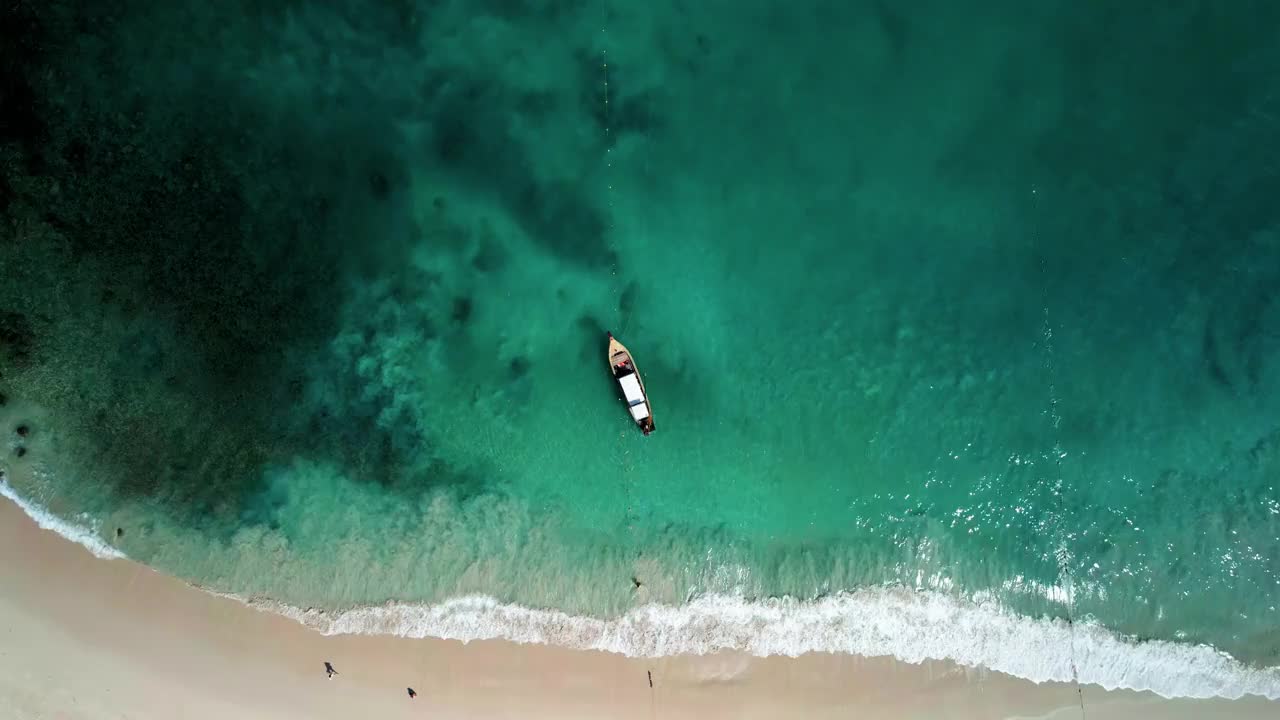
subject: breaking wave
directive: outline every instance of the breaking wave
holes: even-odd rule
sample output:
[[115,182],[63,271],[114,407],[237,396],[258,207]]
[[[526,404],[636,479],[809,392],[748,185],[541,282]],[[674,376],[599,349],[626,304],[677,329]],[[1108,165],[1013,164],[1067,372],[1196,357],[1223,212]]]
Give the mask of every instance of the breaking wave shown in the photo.
[[18,506],[43,529],[50,530],[84,547],[97,557],[105,559],[125,559],[126,557],[122,552],[102,541],[96,532],[87,525],[92,524],[86,520],[86,525],[80,525],[63,520],[34,504],[20,497],[6,481],[0,478],[0,495],[11,500]]
[[[987,668],[1036,682],[1078,682],[1113,689],[1148,690],[1167,698],[1237,698],[1249,694],[1280,700],[1280,667],[1253,668],[1210,646],[1127,639],[1094,622],[1077,622],[1017,615],[986,595],[965,599],[944,592],[880,586],[804,602],[784,598],[753,601],[726,595],[705,595],[680,606],[649,604],[609,620],[506,604],[486,596],[461,597],[434,604],[389,604],[336,612],[297,608],[272,601],[228,595],[258,610],[279,613],[325,635],[364,634],[471,641],[493,639],[613,652],[637,658],[738,651],[758,656],[794,656],[814,652],[894,657],[909,664],[934,659]],[[60,520],[16,495],[8,484],[0,483],[0,493],[20,506],[37,524],[82,545],[101,558],[125,558],[88,528]]]
[[892,657],[912,663],[935,659],[988,668],[1036,682],[1073,680],[1073,663],[1080,682],[1115,689],[1149,690],[1164,697],[1236,698],[1249,694],[1280,699],[1280,668],[1252,668],[1211,647],[1126,639],[1097,624],[1033,618],[1015,614],[993,601],[974,602],[935,592],[875,587],[808,602],[777,599],[751,601],[729,596],[703,596],[681,606],[645,605],[610,621],[512,605],[484,596],[463,597],[432,605],[398,604],[358,608],[337,613],[293,608],[268,601],[249,601],[253,606],[283,614],[324,634],[381,634],[461,640],[497,639],[614,652],[630,656],[653,657],[735,650],[759,656],[823,652]]

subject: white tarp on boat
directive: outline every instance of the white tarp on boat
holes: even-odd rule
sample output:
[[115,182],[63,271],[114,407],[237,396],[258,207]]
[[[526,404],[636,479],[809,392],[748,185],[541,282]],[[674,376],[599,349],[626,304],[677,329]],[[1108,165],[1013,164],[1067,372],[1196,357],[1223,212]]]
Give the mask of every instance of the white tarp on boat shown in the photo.
[[632,373],[621,377],[619,381],[622,387],[627,401],[629,405],[644,399],[636,374]]
[[641,421],[650,416],[650,414],[646,403],[643,402],[630,406],[630,411],[633,417],[637,421]]

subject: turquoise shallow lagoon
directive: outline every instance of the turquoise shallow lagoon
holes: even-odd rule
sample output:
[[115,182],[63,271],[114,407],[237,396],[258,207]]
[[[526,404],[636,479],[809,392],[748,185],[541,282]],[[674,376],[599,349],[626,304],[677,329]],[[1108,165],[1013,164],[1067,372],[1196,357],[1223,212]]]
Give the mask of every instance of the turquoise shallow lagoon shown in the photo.
[[[1068,3],[989,3],[983,11],[947,3],[599,3],[402,1],[389,3],[96,3],[16,5],[1,20],[0,169],[0,389],[6,400],[4,459],[12,492],[92,531],[130,557],[212,589],[334,612],[398,602],[418,607],[483,596],[489,634],[554,642],[564,638],[512,610],[561,611],[587,625],[663,608],[644,628],[644,653],[740,646],[763,652],[843,649],[961,660],[1112,685],[1155,687],[1164,694],[1280,693],[1280,204],[1280,5],[1191,3],[1153,10]],[[652,396],[658,432],[642,438],[617,400],[604,364],[606,329],[632,348]],[[680,607],[699,617],[765,612],[724,635],[687,621]],[[1205,644],[1236,659],[1209,682],[1192,649]],[[825,645],[821,637],[879,629],[874,642]],[[418,617],[414,632],[467,634],[443,620]],[[409,632],[384,617],[358,631]]]

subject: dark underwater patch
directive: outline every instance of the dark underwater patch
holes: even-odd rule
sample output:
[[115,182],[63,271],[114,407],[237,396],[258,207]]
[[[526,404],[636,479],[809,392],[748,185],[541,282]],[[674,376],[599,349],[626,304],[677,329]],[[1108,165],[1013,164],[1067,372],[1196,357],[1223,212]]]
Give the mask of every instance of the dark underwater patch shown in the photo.
[[0,171],[0,213],[6,212],[9,208],[16,197],[15,193],[3,171]]
[[909,44],[910,25],[908,21],[900,11],[896,10],[882,0],[877,0],[872,3],[875,19],[887,38],[894,58],[900,61],[904,56]]
[[1211,380],[1220,387],[1229,390],[1233,390],[1233,384],[1226,371],[1219,355],[1218,341],[1215,336],[1214,322],[1211,320],[1206,323],[1202,338],[1201,354],[1207,372]]
[[447,167],[456,167],[475,160],[482,149],[483,136],[461,115],[453,114],[446,116],[436,124],[432,145],[436,158]]
[[462,296],[454,298],[451,304],[450,319],[456,324],[465,324],[471,317],[473,310],[473,302],[470,297]]
[[[94,367],[101,377],[68,377],[57,387],[37,388],[38,398],[65,418],[80,444],[74,462],[93,469],[94,481],[121,498],[144,498],[185,524],[215,535],[229,532],[260,491],[265,467],[299,456],[339,465],[352,478],[416,496],[433,487],[473,493],[482,476],[437,459],[424,476],[420,459],[431,456],[431,439],[406,418],[388,425],[382,414],[396,400],[388,393],[365,398],[356,389],[333,404],[307,404],[315,366],[334,362],[326,347],[341,325],[350,290],[371,278],[390,279],[400,295],[390,300],[410,304],[424,292],[419,282],[401,283],[409,238],[394,232],[406,172],[398,137],[378,108],[351,102],[312,113],[220,73],[218,58],[199,46],[180,61],[200,81],[189,86],[137,82],[138,92],[113,91],[164,67],[133,67],[129,47],[108,42],[92,64],[71,53],[37,58],[60,72],[56,87],[28,82],[37,54],[23,42],[55,48],[74,44],[78,26],[110,40],[131,17],[127,8],[110,22],[83,8],[60,9],[19,3],[3,10],[0,145],[38,148],[44,162],[34,168],[59,184],[60,193],[40,196],[35,211],[65,239],[88,305],[80,310],[86,320],[120,312],[130,330],[114,334],[112,322],[79,353],[95,362],[58,361],[61,367]],[[0,349],[12,365],[30,361],[37,343],[29,317],[8,311],[0,317]],[[53,90],[68,112],[50,112],[45,92]],[[59,37],[49,37],[44,15],[58,15]],[[470,317],[469,299],[452,309],[459,323]],[[34,20],[12,23],[15,13]],[[6,174],[0,188],[14,187]]]
[[607,69],[602,66],[602,59],[599,55],[580,50],[576,55],[579,74],[579,87],[578,100],[581,112],[593,120],[602,148],[615,146],[621,137],[630,134],[646,135],[660,128],[662,120],[657,111],[657,99],[652,91],[631,89],[624,67],[611,63]]
[[378,170],[370,171],[368,178],[370,191],[374,198],[379,200],[383,200],[387,198],[391,191],[391,185],[390,181],[384,173]]
[[634,308],[638,291],[635,282],[629,282],[624,288],[619,297],[618,304],[620,314],[624,319],[630,316]]
[[40,107],[40,100],[32,84],[35,75],[43,66],[50,47],[54,41],[49,26],[49,19],[41,13],[43,3],[15,0],[0,7],[0,145],[13,144],[21,150],[29,172],[43,171],[43,147],[49,135]]
[[[537,173],[527,147],[510,136],[503,114],[521,111],[522,94],[489,82],[473,79],[459,79],[455,84],[442,88],[436,97],[431,145],[434,161],[480,191],[492,194],[517,222],[532,242],[564,261],[591,268],[606,268],[615,260],[606,238],[607,220],[591,199],[594,194],[578,184],[561,180],[544,180]],[[523,107],[525,112],[536,118],[554,106],[548,102]]]
[[591,315],[584,315],[577,318],[576,325],[585,342],[592,343],[599,347],[604,341],[607,330],[603,324],[595,317]]
[[1280,317],[1276,310],[1275,278],[1266,276],[1251,281],[1251,286],[1240,288],[1225,286],[1220,289],[1220,296],[1206,322],[1202,337],[1201,354],[1210,378],[1214,383],[1233,393],[1254,393],[1260,390],[1263,380],[1264,370],[1280,347],[1280,327],[1275,326]]
[[530,361],[525,356],[515,356],[509,363],[509,371],[513,380],[519,380],[525,377],[528,373],[531,367]]
[[1269,287],[1265,290],[1257,288],[1240,307],[1237,330],[1235,334],[1235,351],[1243,360],[1243,372],[1249,388],[1256,388],[1261,380],[1261,371],[1265,361],[1264,355],[1268,337],[1280,333],[1280,328],[1268,328],[1266,322],[1269,307],[1276,297]]
[[535,184],[531,182],[526,184],[514,199],[513,213],[530,237],[543,247],[563,259],[588,267],[601,269],[609,267],[616,262],[616,254],[609,246],[606,234],[608,220],[575,186],[568,183]]
[[0,361],[7,365],[14,367],[25,367],[30,363],[33,357],[36,339],[34,328],[26,316],[19,313],[0,310]]
[[478,247],[471,261],[472,267],[483,273],[490,273],[498,271],[505,267],[508,261],[507,253],[493,237],[482,237],[479,242]]

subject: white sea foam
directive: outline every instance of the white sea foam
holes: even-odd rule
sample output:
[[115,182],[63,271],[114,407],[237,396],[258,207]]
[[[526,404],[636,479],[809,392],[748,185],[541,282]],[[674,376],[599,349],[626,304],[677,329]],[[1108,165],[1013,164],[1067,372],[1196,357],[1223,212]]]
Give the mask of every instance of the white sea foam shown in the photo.
[[[914,664],[928,659],[951,660],[966,666],[985,667],[1036,682],[1073,680],[1073,661],[1080,682],[1115,689],[1149,690],[1164,697],[1235,698],[1250,694],[1280,700],[1280,667],[1252,668],[1211,647],[1161,641],[1138,642],[1124,638],[1093,622],[1067,622],[1016,615],[985,593],[968,600],[934,590],[887,587],[866,589],[809,602],[786,599],[750,601],[730,596],[701,596],[682,606],[646,605],[610,620],[525,608],[482,596],[461,597],[435,604],[389,604],[337,612],[297,608],[267,600],[249,600],[226,594],[259,610],[280,613],[324,634],[374,634],[468,640],[496,639],[607,651],[640,658],[734,650],[760,656],[824,652],[893,657]],[[86,529],[63,521],[18,497],[8,485],[0,482],[0,491],[40,524],[108,559],[125,557]]]
[[1034,595],[1062,605],[1068,605],[1072,602],[1083,598],[1105,600],[1107,596],[1106,588],[1095,582],[1082,582],[1076,581],[1069,587],[1043,583],[1018,575],[1011,579],[1003,581],[1000,586],[1002,591],[1007,594],[1017,594]]
[[761,656],[825,652],[894,657],[913,664],[929,659],[949,659],[968,666],[981,666],[1037,682],[1073,680],[1073,659],[1081,682],[1113,689],[1149,690],[1164,697],[1235,698],[1252,694],[1280,700],[1280,668],[1254,669],[1213,648],[1160,641],[1137,642],[1122,638],[1096,623],[1038,619],[1014,614],[993,601],[974,602],[935,592],[876,587],[806,603],[787,600],[748,601],[728,596],[704,596],[680,607],[648,604],[611,621],[519,607],[476,595],[431,605],[391,604],[332,613],[257,602],[251,604],[286,615],[324,634],[382,634],[463,640],[497,639],[617,652],[629,656],[652,657],[734,650]]
[[50,530],[84,547],[96,556],[105,559],[122,559],[126,557],[123,553],[106,543],[90,528],[65,521],[20,497],[6,481],[0,479],[0,495],[12,500],[17,505],[43,529]]

